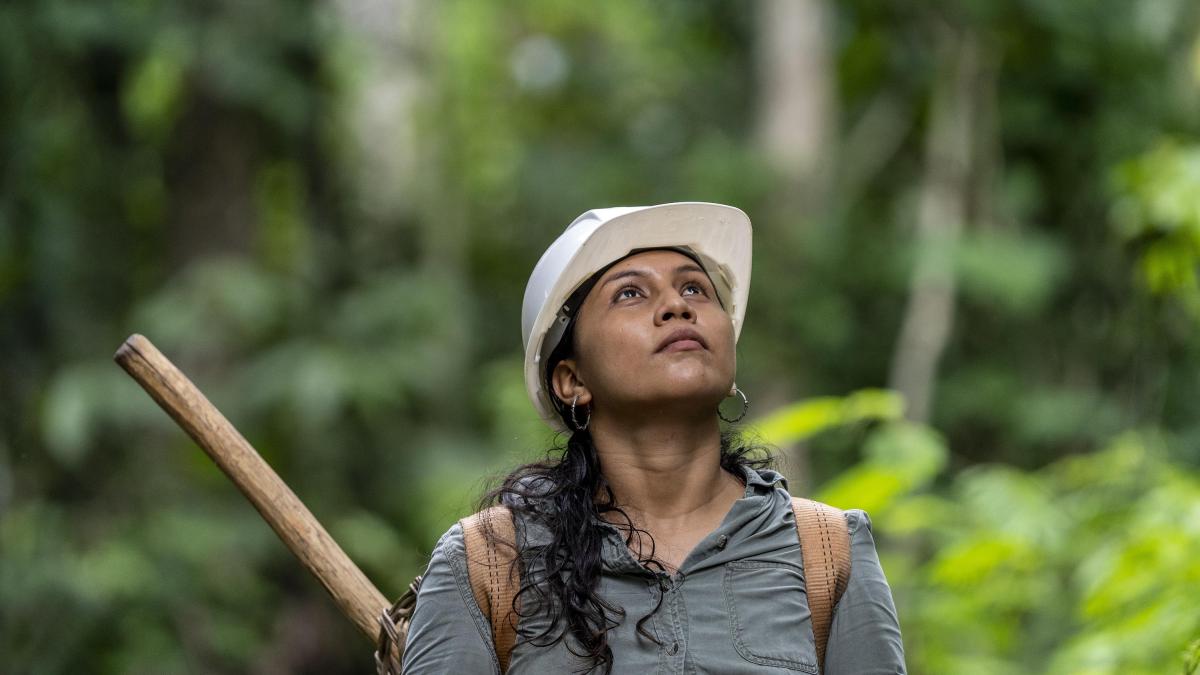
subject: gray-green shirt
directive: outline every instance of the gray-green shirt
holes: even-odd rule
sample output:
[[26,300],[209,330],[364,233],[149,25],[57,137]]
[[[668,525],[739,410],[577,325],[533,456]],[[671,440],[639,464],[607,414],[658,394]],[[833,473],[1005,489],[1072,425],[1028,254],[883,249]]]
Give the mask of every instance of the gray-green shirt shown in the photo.
[[[601,596],[625,609],[625,619],[608,634],[614,657],[613,673],[817,673],[817,662],[802,561],[786,480],[775,471],[745,469],[746,492],[730,509],[720,526],[699,542],[674,575],[649,570],[636,561],[617,529],[607,523],[602,549]],[[437,542],[418,594],[403,661],[406,675],[499,673],[489,623],[475,602],[467,576],[462,529],[457,523]],[[825,675],[905,674],[902,640],[892,596],[878,559],[867,514],[857,509],[845,512],[851,537],[851,579],[835,610],[826,654]],[[512,650],[509,673],[566,673],[584,670],[584,661],[571,654],[564,640],[550,647],[518,643]],[[547,533],[518,519],[517,526],[529,546],[546,543]],[[636,632],[636,622],[654,609],[662,593],[662,605],[645,626],[662,644],[656,644]],[[542,632],[548,617],[522,617],[520,627]]]

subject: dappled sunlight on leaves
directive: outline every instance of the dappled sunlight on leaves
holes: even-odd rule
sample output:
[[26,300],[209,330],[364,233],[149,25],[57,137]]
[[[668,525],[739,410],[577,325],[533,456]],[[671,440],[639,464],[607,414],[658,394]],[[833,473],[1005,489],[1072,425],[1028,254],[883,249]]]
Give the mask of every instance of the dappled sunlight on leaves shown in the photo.
[[900,396],[888,390],[861,390],[844,397],[823,397],[807,399],[778,409],[763,417],[755,419],[752,424],[765,441],[777,445],[783,445],[806,439],[829,428],[861,421],[880,419],[898,419],[903,410],[903,402]]
[[[1098,452],[1065,458],[1034,472],[1001,466],[979,466],[957,474],[946,487],[928,486],[891,509],[876,530],[889,579],[899,597],[908,601],[901,615],[906,634],[918,636],[910,645],[910,666],[936,672],[952,664],[969,672],[1008,672],[997,664],[1022,664],[1051,673],[1169,672],[1163,664],[1179,663],[1183,648],[1200,633],[1200,528],[1188,516],[1200,510],[1200,488],[1195,471],[1172,464],[1163,452],[1161,436],[1129,431]],[[863,482],[857,492],[843,488],[846,507],[883,501],[867,492],[875,484]],[[852,481],[869,467],[875,477],[881,470],[868,459],[830,482]]]
[[929,428],[905,422],[892,422],[880,426],[868,437],[862,462],[826,483],[816,494],[816,498],[841,508],[864,508],[886,528],[892,509],[901,498],[929,484],[944,467],[948,457],[943,442],[938,435]]

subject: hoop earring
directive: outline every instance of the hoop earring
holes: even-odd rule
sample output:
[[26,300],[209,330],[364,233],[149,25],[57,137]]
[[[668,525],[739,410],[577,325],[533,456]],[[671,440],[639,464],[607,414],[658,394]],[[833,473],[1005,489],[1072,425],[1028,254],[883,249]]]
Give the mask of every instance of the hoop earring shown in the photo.
[[589,408],[587,415],[587,418],[582,426],[580,426],[576,416],[576,403],[579,397],[580,396],[576,395],[571,405],[571,417],[573,424],[578,431],[586,430],[590,422],[591,413]]
[[742,410],[740,415],[733,419],[726,418],[721,412],[719,406],[717,411],[720,418],[728,423],[735,423],[741,420],[747,413],[749,405],[748,399],[743,391],[735,385],[734,389],[734,393],[741,397],[742,403]]

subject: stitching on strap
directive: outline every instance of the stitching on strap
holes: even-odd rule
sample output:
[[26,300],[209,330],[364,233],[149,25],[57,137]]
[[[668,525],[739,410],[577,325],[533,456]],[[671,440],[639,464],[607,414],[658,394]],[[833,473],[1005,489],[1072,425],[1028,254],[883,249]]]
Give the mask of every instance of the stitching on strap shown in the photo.
[[[488,616],[491,625],[493,644],[501,672],[506,672],[516,635],[516,623],[512,614],[519,578],[513,568],[515,556],[515,530],[510,510],[502,506],[495,506],[463,519],[464,542],[466,550],[468,577],[478,605]],[[486,536],[489,529],[492,536]]]
[[833,610],[845,589],[850,574],[849,535],[843,511],[821,503],[801,498],[792,498],[792,504],[805,570],[805,581],[812,618],[812,624],[819,669],[824,670],[824,658],[832,621]]

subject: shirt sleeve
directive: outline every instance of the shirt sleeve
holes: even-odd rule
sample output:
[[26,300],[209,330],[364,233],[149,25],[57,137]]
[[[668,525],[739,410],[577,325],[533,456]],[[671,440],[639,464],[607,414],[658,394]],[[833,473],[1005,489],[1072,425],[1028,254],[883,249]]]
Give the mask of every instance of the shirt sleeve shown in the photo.
[[434,550],[418,591],[402,661],[402,674],[407,675],[458,673],[500,673],[492,641],[490,626],[476,603],[467,575],[462,528],[457,523],[440,538]]
[[901,632],[890,588],[881,566],[873,539],[870,519],[863,510],[853,509],[845,512],[851,540],[851,571],[848,586],[835,607],[825,660],[825,675],[905,675],[906,669]]

